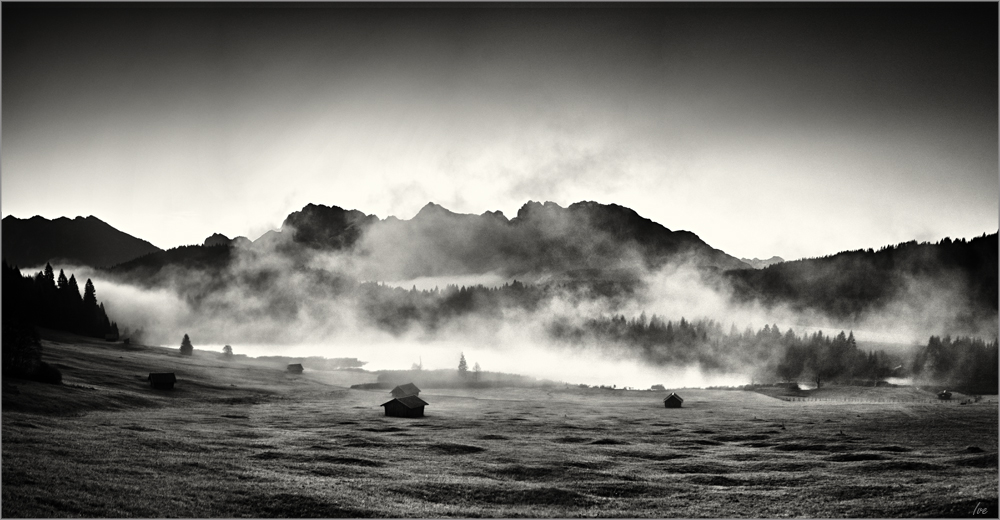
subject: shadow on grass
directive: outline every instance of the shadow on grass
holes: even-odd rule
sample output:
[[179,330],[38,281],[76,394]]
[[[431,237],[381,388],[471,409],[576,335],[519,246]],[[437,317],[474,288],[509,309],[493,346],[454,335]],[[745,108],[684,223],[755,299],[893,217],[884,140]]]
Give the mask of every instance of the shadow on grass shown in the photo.
[[428,445],[428,449],[446,455],[458,455],[476,453],[484,451],[486,449],[478,446],[476,446],[452,443],[440,443],[436,444]]
[[272,460],[298,462],[337,464],[368,467],[378,467],[383,466],[381,462],[375,460],[327,455],[304,454],[298,453],[288,453],[276,451],[265,451],[251,456],[251,458],[262,460]]
[[249,501],[240,503],[239,506],[253,516],[271,518],[356,518],[380,516],[376,512],[350,507],[342,506],[332,501],[325,501],[309,495],[284,493],[264,495]]
[[593,499],[575,491],[548,486],[524,488],[513,488],[508,485],[487,485],[436,483],[417,483],[391,489],[396,493],[428,502],[440,504],[511,505],[576,507],[586,507],[595,503]]

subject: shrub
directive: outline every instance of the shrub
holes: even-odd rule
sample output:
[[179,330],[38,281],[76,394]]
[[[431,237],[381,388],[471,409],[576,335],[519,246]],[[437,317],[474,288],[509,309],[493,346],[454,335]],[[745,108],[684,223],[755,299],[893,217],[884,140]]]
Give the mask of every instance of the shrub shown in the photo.
[[30,379],[40,382],[54,384],[61,384],[62,380],[62,375],[58,368],[43,361],[39,361],[31,375]]

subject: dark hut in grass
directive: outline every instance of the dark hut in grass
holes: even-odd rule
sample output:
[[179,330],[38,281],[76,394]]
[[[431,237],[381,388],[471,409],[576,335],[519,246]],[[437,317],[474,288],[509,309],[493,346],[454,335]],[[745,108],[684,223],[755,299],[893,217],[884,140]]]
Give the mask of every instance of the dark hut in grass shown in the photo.
[[152,388],[157,389],[173,389],[176,380],[175,373],[149,373],[148,378],[147,378]]
[[424,408],[428,403],[416,396],[406,396],[393,399],[381,405],[385,410],[385,416],[404,417],[415,418],[424,416]]
[[302,373],[304,369],[302,365],[303,364],[289,364],[287,367],[287,371],[290,373],[296,374],[300,374]]
[[951,392],[947,390],[943,390],[937,394],[937,397],[942,400],[948,400],[952,398],[952,394]]
[[670,393],[664,400],[664,406],[667,408],[678,408],[682,407],[683,399],[675,393]]
[[421,390],[412,383],[408,383],[406,384],[397,386],[391,390],[391,395],[396,398],[404,397],[409,396],[418,396]]

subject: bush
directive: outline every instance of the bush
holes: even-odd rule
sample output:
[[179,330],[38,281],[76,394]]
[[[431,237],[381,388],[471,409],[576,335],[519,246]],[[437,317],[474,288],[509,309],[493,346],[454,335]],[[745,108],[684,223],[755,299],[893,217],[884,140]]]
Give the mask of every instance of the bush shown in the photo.
[[39,337],[33,326],[24,322],[13,320],[4,320],[2,330],[2,341],[0,345],[2,349],[2,365],[4,375],[20,377],[30,374],[40,360],[42,350]]
[[41,361],[42,349],[39,336],[34,327],[27,323],[15,320],[7,320],[3,322],[2,339],[2,352],[3,374],[10,377],[22,378],[46,383],[61,384],[62,376],[58,368]]
[[58,368],[40,360],[35,369],[29,378],[39,382],[54,384],[61,384],[62,380],[62,375]]

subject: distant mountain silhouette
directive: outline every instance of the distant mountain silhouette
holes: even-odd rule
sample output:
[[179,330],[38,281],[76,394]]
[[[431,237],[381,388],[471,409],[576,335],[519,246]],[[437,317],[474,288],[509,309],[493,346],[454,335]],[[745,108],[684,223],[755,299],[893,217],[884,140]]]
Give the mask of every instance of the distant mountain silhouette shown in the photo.
[[70,219],[65,217],[49,220],[40,216],[24,219],[9,216],[2,219],[2,245],[4,258],[12,264],[21,267],[43,266],[46,262],[60,263],[66,262],[94,267],[103,267],[125,262],[144,255],[161,251],[150,243],[120,231],[93,216]]
[[429,203],[409,221],[390,216],[384,219],[355,210],[312,204],[287,216],[280,230],[269,231],[251,244],[219,234],[206,238],[204,246],[186,246],[146,256],[116,267],[114,272],[131,279],[155,285],[158,271],[165,266],[217,270],[228,264],[231,254],[219,245],[239,245],[254,255],[278,253],[294,261],[292,265],[307,265],[311,255],[325,252],[350,254],[357,268],[356,275],[364,279],[388,281],[420,277],[492,273],[505,275],[544,274],[573,280],[590,279],[635,279],[638,272],[674,261],[717,270],[748,268],[747,264],[708,245],[690,231],[672,231],[622,206],[582,202],[563,208],[553,203],[527,202],[514,218],[509,220],[499,211],[479,215],[454,213],[434,203]]
[[756,269],[762,269],[771,265],[786,261],[782,258],[777,256],[772,256],[771,258],[764,260],[756,258],[751,259],[741,258],[741,261]]
[[382,220],[358,211],[311,204],[286,218],[280,232],[296,244],[318,250],[352,250],[367,259],[368,278],[383,279],[494,272],[510,275],[529,273],[569,273],[580,270],[654,269],[670,261],[686,261],[698,266],[722,269],[747,268],[743,262],[705,243],[696,234],[686,231],[674,231],[641,216],[629,208],[582,201],[565,208],[551,202],[541,203],[528,201],[510,221],[500,212],[487,212],[480,215],[455,213],[430,202],[408,221],[392,217]]

